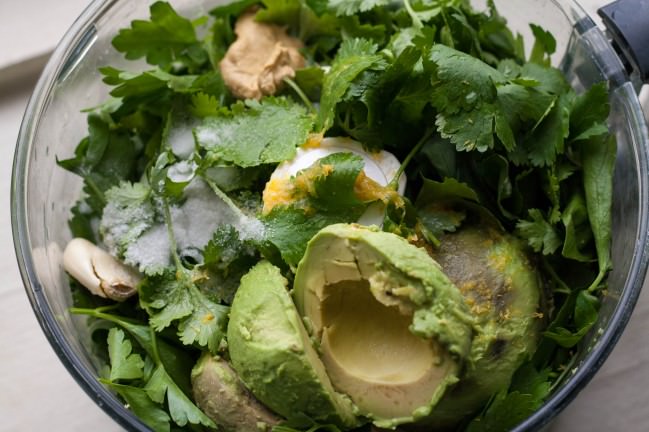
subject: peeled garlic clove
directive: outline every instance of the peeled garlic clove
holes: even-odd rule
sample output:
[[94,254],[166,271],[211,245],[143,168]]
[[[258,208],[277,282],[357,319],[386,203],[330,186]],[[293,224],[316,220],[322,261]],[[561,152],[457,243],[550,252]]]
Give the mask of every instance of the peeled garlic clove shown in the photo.
[[123,301],[136,293],[136,288],[141,279],[141,275],[134,269],[126,265],[92,243],[82,238],[75,238],[68,243],[63,255],[63,263],[65,270],[91,292],[95,295],[117,301]]

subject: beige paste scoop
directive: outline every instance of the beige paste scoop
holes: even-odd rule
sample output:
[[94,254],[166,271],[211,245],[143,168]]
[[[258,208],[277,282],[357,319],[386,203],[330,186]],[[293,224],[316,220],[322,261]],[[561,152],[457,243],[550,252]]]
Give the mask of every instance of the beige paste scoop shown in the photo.
[[240,17],[235,25],[236,40],[230,47],[220,64],[222,76],[230,91],[238,98],[260,99],[262,96],[274,94],[282,84],[282,80],[287,77],[291,78],[295,76],[295,70],[304,67],[305,62],[298,50],[302,47],[301,41],[286,34],[286,29],[279,26],[255,21],[256,11],[250,11]]

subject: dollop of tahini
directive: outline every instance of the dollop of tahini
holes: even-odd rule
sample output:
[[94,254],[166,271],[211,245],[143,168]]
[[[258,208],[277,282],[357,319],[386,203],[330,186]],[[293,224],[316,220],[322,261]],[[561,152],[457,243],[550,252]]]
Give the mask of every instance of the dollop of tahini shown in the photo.
[[284,78],[291,78],[295,76],[295,70],[304,67],[305,62],[299,50],[303,45],[300,40],[287,35],[285,28],[275,25],[255,21],[256,11],[249,11],[239,17],[235,26],[236,40],[229,48],[220,65],[221,74],[227,86],[236,97],[244,99],[260,99],[263,95],[273,95],[282,83]]
[[391,428],[400,424],[414,422],[427,416],[449,386],[457,381],[463,360],[470,351],[473,331],[470,313],[461,293],[444,274],[437,263],[424,251],[396,235],[353,224],[337,224],[324,228],[310,241],[305,255],[297,269],[294,287],[294,298],[299,312],[310,325],[314,339],[320,344],[321,359],[336,390],[349,396],[364,416],[371,418],[377,426]]

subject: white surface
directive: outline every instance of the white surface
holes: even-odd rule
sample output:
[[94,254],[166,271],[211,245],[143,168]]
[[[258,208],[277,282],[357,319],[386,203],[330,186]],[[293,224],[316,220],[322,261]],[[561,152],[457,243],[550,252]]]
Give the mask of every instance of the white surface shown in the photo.
[[[13,152],[20,122],[31,88],[31,80],[21,86],[14,85],[11,92],[0,88],[0,255],[4,258],[0,263],[0,367],[0,432],[41,430],[62,431],[116,431],[121,429],[87,397],[63,367],[46,340],[28,303],[17,268],[10,229],[10,181]],[[649,290],[645,289],[629,325],[617,347],[596,377],[551,427],[552,432],[611,431],[644,432],[649,430]],[[86,0],[50,2],[44,0],[0,1],[0,48],[0,70],[15,61],[32,57],[50,49],[76,15],[75,8],[80,12]],[[597,0],[587,1],[587,10],[594,11]],[[20,47],[12,43],[21,39]]]
[[6,67],[49,52],[61,38],[66,30],[89,2],[89,0],[70,0],[58,1],[36,0],[0,0],[0,70]]
[[12,241],[10,219],[10,182],[13,153],[20,123],[32,85],[28,84],[14,89],[12,93],[0,92],[0,254],[3,258],[0,262],[0,340],[0,407],[0,431],[91,431],[99,432],[121,430],[118,426],[82,391],[60,362],[42,332],[27,299],[17,267]]

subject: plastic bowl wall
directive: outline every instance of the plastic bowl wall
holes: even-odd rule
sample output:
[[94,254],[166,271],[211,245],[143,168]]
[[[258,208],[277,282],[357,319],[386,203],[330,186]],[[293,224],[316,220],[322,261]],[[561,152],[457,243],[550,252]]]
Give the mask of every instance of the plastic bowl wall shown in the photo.
[[[86,132],[86,116],[80,110],[99,104],[107,95],[108,88],[102,84],[97,67],[109,65],[128,70],[141,70],[145,65],[126,61],[109,45],[113,35],[133,19],[148,17],[148,1],[116,0],[97,1],[91,4],[66,35],[45,68],[26,110],[15,153],[12,190],[12,221],[15,247],[23,280],[36,315],[48,339],[61,360],[90,397],[121,425],[132,430],[148,430],[117,398],[98,382],[88,331],[82,318],[70,315],[71,298],[66,275],[61,266],[62,249],[70,239],[67,223],[70,209],[81,191],[81,179],[58,167],[55,160],[69,157]],[[610,82],[612,111],[611,126],[618,139],[618,156],[614,189],[613,244],[614,267],[599,321],[585,342],[587,349],[583,350],[570,374],[541,409],[519,426],[516,430],[537,430],[552,419],[583,388],[607,357],[626,325],[644,280],[649,255],[647,238],[648,196],[647,131],[636,95],[619,61],[601,33],[574,1],[529,0],[525,2],[501,0],[497,7],[514,28],[529,36],[528,22],[535,22],[550,30],[558,39],[558,52],[554,56],[578,91],[602,79]],[[220,2],[177,0],[172,3],[183,13],[193,17],[202,14]]]

